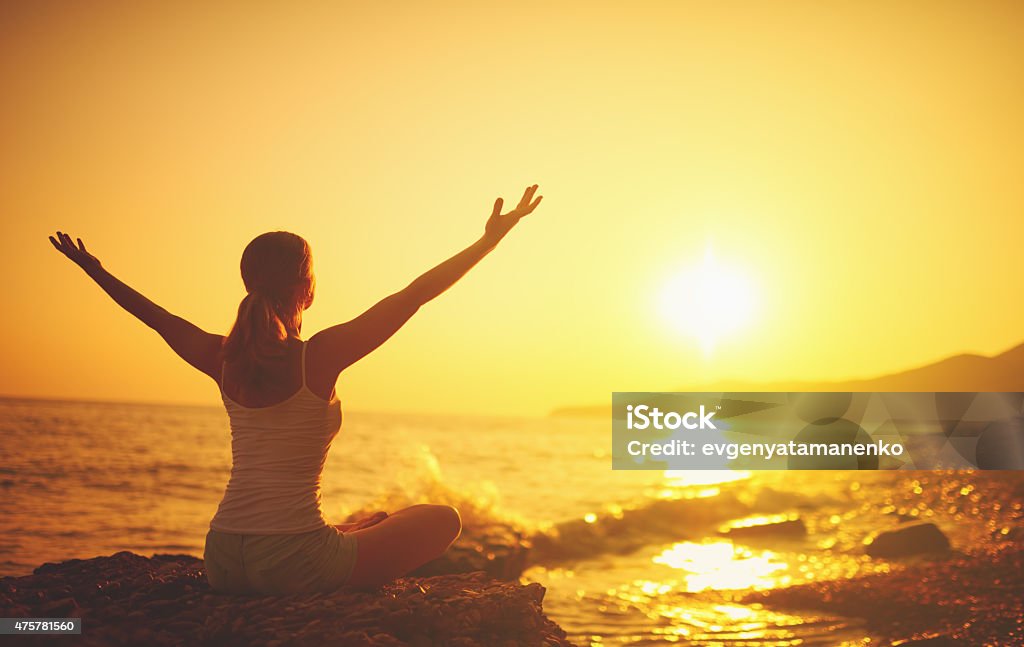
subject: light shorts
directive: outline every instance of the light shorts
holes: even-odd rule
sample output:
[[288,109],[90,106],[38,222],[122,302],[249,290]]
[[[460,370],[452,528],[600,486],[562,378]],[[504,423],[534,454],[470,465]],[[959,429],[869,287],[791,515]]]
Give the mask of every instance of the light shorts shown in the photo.
[[205,566],[208,580],[213,590],[224,593],[282,595],[331,591],[344,584],[349,578],[354,567],[357,554],[357,540],[353,534],[342,532],[329,525],[308,533],[277,535],[251,535],[224,533],[210,529],[207,533],[204,554]]

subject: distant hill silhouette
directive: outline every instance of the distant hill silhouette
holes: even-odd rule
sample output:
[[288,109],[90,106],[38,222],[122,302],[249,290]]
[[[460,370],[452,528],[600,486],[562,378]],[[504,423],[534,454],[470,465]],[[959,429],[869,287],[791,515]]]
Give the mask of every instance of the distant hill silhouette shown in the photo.
[[[676,389],[682,391],[732,392],[741,391],[760,392],[783,391],[864,391],[868,392],[959,391],[1001,391],[1024,392],[1024,343],[999,354],[989,357],[972,354],[960,354],[924,366],[874,378],[826,382],[805,381],[755,382],[736,380],[723,381],[712,384]],[[609,416],[610,405],[559,407],[551,412],[552,416],[580,417]]]

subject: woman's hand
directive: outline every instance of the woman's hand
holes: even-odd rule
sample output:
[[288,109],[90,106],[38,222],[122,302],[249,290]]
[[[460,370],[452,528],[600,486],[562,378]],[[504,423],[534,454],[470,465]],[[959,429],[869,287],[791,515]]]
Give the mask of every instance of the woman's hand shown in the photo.
[[49,239],[55,248],[62,253],[88,273],[101,267],[100,261],[88,252],[84,244],[80,238],[77,239],[77,247],[68,234],[58,231],[55,237],[50,235]]
[[532,212],[544,197],[540,196],[533,200],[533,196],[539,186],[535,184],[526,189],[518,206],[507,214],[500,214],[503,203],[502,197],[497,198],[494,205],[493,211],[485,227],[484,239],[495,244],[499,241],[524,217]]
[[343,532],[351,532],[375,525],[388,517],[387,513],[383,511],[379,511],[355,521],[339,524],[335,524],[335,527]]

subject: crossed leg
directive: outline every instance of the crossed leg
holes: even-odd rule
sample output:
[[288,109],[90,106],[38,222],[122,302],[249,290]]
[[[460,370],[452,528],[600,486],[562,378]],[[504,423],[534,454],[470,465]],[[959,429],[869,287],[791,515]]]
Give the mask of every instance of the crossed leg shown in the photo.
[[442,555],[461,533],[461,520],[455,508],[447,505],[419,504],[397,511],[371,526],[352,531],[357,540],[357,559],[347,584],[358,587],[374,587],[393,580]]

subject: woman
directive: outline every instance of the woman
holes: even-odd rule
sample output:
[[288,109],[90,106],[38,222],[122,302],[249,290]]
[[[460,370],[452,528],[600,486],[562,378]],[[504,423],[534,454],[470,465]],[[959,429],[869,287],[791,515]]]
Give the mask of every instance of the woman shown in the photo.
[[527,188],[517,208],[501,215],[502,199],[497,198],[481,239],[350,321],[325,329],[303,342],[300,336],[303,311],[313,303],[315,282],[309,245],[300,237],[283,231],[260,235],[246,247],[240,264],[246,293],[228,337],[212,334],[161,308],[107,272],[80,240],[58,231],[51,243],[79,266],[120,305],[156,331],[183,360],[217,382],[231,424],[233,465],[230,479],[207,536],[204,554],[210,586],[223,592],[281,594],[331,590],[343,584],[369,588],[390,581],[443,554],[462,531],[458,512],[448,505],[416,505],[388,515],[380,512],[350,524],[330,525],[323,517],[320,502],[320,478],[329,447],[341,424],[340,404],[333,388],[341,372],[388,340],[420,307],[449,288],[498,244],[502,238],[540,203],[536,184]]

